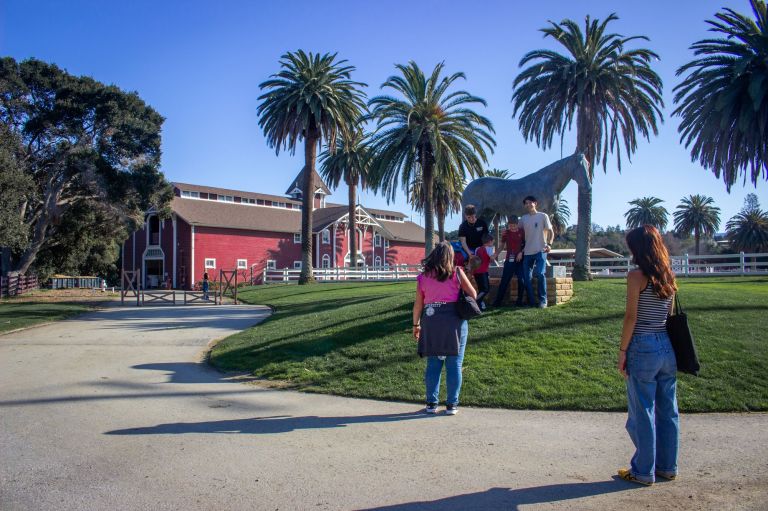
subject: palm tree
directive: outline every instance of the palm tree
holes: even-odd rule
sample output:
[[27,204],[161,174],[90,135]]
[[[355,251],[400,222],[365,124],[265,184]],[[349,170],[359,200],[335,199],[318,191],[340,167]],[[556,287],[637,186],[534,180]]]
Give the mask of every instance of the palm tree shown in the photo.
[[[491,221],[494,227],[495,239],[495,246],[496,250],[499,250],[501,242],[500,224],[501,220],[500,215],[495,212]],[[494,177],[504,179],[508,179],[511,177],[507,169],[501,169],[493,168],[485,171],[485,176],[490,177]]]
[[739,252],[754,253],[768,251],[768,213],[758,208],[743,211],[731,218],[726,225],[727,235],[731,248]]
[[690,47],[698,58],[677,69],[677,75],[688,73],[685,79],[675,87],[674,101],[679,107],[672,113],[683,118],[678,129],[687,149],[690,145],[692,159],[697,160],[717,177],[722,177],[728,191],[742,174],[745,182],[749,171],[751,182],[756,185],[760,174],[768,180],[768,12],[764,0],[750,0],[755,20],[727,8],[715,15],[716,21],[708,20],[710,30],[725,37],[700,40]]
[[714,201],[712,198],[697,194],[681,199],[681,203],[677,207],[673,215],[674,219],[675,231],[680,235],[687,236],[693,233],[695,242],[695,254],[700,255],[700,238],[703,233],[706,236],[713,236],[719,227],[720,223],[720,209],[714,206]]
[[[449,171],[447,172],[436,172],[433,190],[433,200],[438,229],[438,241],[445,241],[445,219],[448,213],[457,213],[461,211],[461,201],[464,184],[463,176]],[[423,212],[425,205],[424,183],[418,170],[409,188],[409,201],[417,212]]]
[[487,161],[486,149],[491,150],[495,144],[491,134],[494,130],[489,120],[470,109],[468,105],[479,104],[486,105],[485,101],[464,91],[446,92],[457,79],[466,77],[460,72],[441,78],[444,63],[436,65],[430,76],[426,76],[414,61],[406,65],[395,65],[401,74],[389,77],[382,86],[398,92],[404,99],[387,95],[374,97],[368,104],[372,109],[371,118],[377,122],[376,132],[372,138],[371,147],[374,156],[371,167],[376,189],[381,189],[389,201],[393,199],[399,186],[407,189],[414,178],[420,175],[424,187],[425,253],[431,252],[434,241],[434,186],[436,169],[449,169],[463,177],[481,175],[483,170],[482,163]]
[[644,197],[628,202],[635,207],[628,210],[624,215],[627,221],[627,228],[631,229],[649,224],[663,232],[668,222],[668,212],[661,204],[664,200],[654,197]]
[[303,139],[305,160],[303,171],[304,178],[302,194],[302,265],[299,284],[314,282],[312,271],[312,225],[314,192],[313,188],[317,150],[320,143],[326,140],[332,153],[336,150],[338,134],[346,135],[359,120],[365,109],[364,95],[358,88],[366,84],[350,80],[351,73],[355,68],[343,60],[336,61],[336,54],[312,54],[300,50],[284,54],[280,59],[281,70],[259,86],[266,92],[258,98],[261,102],[258,107],[259,123],[270,147],[274,147],[277,155],[281,149],[289,149],[294,154],[297,142]]
[[342,180],[348,185],[348,218],[350,246],[350,261],[352,265],[357,266],[357,231],[356,218],[357,190],[358,184],[365,188],[368,177],[369,161],[368,148],[366,144],[366,138],[361,129],[352,130],[348,139],[337,138],[336,149],[333,154],[328,148],[320,155],[321,167],[321,174],[329,185],[336,189]]
[[558,238],[566,231],[571,212],[568,206],[567,200],[558,196],[556,199],[555,208],[551,215],[551,221],[555,238]]
[[[616,153],[617,165],[620,172],[622,147],[628,158],[637,149],[637,133],[649,140],[650,133],[657,134],[657,119],[662,120],[662,80],[650,67],[650,61],[659,57],[649,49],[625,49],[626,44],[636,39],[649,40],[643,36],[626,37],[613,33],[606,33],[607,24],[619,18],[614,13],[601,22],[586,16],[584,33],[574,21],[567,19],[559,23],[549,22],[550,26],[541,30],[546,37],[551,37],[568,51],[565,55],[549,50],[540,49],[528,53],[520,61],[519,67],[533,63],[516,77],[514,84],[514,113],[526,140],[532,140],[545,149],[551,147],[554,134],[563,135],[571,128],[575,116],[577,133],[576,152],[584,153],[589,163],[589,175],[592,180],[594,166],[601,161],[606,172],[608,152]],[[592,193],[590,187],[579,187],[576,256],[573,277],[578,280],[590,279],[589,256]]]

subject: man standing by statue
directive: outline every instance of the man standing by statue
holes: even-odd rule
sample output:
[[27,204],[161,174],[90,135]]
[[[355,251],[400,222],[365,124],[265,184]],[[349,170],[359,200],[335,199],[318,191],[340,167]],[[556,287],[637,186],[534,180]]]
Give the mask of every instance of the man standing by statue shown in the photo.
[[459,239],[463,248],[467,253],[467,257],[474,255],[476,249],[483,244],[482,239],[483,235],[489,233],[487,223],[482,219],[477,217],[477,212],[474,205],[469,204],[464,209],[465,220],[460,224],[458,232]]
[[[550,249],[550,244],[553,238],[553,231],[551,222],[547,214],[537,211],[537,199],[533,196],[526,196],[523,201],[524,207],[527,213],[522,216],[519,223],[525,234],[525,244],[523,250],[523,273],[524,281],[528,295],[529,304],[541,308],[547,307],[547,294],[545,270],[546,266],[546,255]],[[537,294],[534,299],[532,283],[532,269],[537,279]]]

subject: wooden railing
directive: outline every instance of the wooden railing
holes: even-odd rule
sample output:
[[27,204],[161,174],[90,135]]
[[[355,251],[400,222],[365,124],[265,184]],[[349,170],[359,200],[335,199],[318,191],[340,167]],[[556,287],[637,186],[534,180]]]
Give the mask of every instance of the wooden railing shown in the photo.
[[15,274],[5,275],[0,276],[0,297],[10,297],[20,295],[39,288],[37,276],[33,275],[28,276]]

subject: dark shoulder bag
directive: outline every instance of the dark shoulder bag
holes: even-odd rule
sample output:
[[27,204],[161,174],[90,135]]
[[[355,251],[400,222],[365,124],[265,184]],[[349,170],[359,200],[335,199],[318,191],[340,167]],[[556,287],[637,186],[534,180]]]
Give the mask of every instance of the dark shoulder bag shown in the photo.
[[459,270],[457,268],[456,272],[456,276],[459,282],[459,295],[455,306],[457,313],[462,319],[467,320],[481,315],[482,312],[475,299],[465,293],[461,287],[461,280],[458,274]]
[[456,311],[461,318],[467,320],[481,315],[482,313],[475,299],[468,295],[462,290],[460,290],[458,300],[456,303]]
[[681,372],[698,376],[700,369],[700,365],[693,337],[689,327],[687,315],[682,308],[676,292],[674,300],[674,314],[668,315],[666,324],[666,328],[674,350],[677,363],[677,369]]

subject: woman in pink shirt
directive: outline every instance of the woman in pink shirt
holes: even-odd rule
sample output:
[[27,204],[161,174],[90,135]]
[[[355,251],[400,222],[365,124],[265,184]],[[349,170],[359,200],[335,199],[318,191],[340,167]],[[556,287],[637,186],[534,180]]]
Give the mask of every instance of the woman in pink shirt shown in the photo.
[[437,412],[440,382],[443,365],[445,364],[447,384],[446,415],[455,415],[458,410],[458,401],[462,380],[462,366],[468,331],[468,323],[457,315],[455,305],[461,288],[468,296],[477,297],[476,292],[460,267],[454,267],[454,252],[449,242],[442,242],[436,246],[423,262],[423,272],[417,278],[417,289],[413,312],[413,334],[418,343],[418,355],[428,357],[425,372],[426,398],[425,412],[433,414]]

